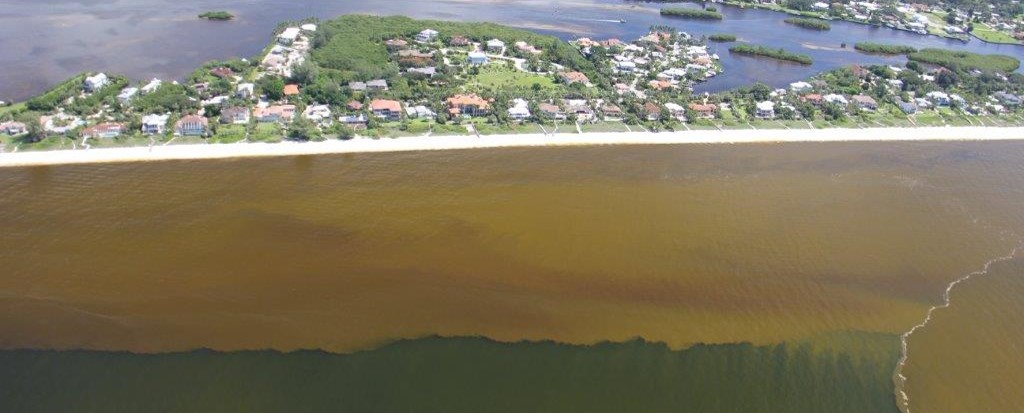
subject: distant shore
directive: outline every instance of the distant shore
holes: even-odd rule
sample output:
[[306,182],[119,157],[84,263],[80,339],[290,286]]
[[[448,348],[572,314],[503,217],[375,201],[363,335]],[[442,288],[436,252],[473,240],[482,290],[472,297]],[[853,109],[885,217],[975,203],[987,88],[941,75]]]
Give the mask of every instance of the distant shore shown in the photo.
[[214,159],[354,153],[397,152],[518,147],[676,144],[783,143],[793,142],[922,141],[957,141],[1024,140],[1024,127],[923,127],[919,128],[810,129],[700,130],[655,133],[645,132],[620,132],[546,135],[542,134],[518,134],[474,136],[427,136],[377,139],[357,138],[345,141],[261,143],[196,144],[143,147],[110,148],[0,153],[0,167],[176,160]]

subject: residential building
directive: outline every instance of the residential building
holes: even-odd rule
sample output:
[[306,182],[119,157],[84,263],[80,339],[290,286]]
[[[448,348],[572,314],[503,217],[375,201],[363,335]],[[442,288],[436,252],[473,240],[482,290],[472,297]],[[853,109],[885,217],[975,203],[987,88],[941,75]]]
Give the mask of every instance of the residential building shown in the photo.
[[855,105],[861,109],[868,110],[872,111],[877,110],[878,106],[876,100],[870,96],[864,95],[856,95],[851,97]]
[[713,104],[706,104],[690,103],[688,106],[690,110],[696,113],[697,117],[703,119],[713,119],[717,110],[717,105]]
[[843,96],[838,94],[830,94],[823,96],[823,100],[828,103],[836,104],[844,107],[849,104],[848,100]]
[[573,115],[577,121],[584,122],[589,122],[596,119],[593,109],[586,104],[584,100],[579,102],[566,102],[566,112]]
[[764,101],[756,103],[755,117],[763,119],[773,119],[775,116],[775,110],[774,112],[775,103],[771,101]]
[[517,98],[513,99],[510,106],[508,110],[508,115],[510,119],[517,121],[522,121],[528,119],[531,115],[528,102],[525,99]]
[[249,108],[237,106],[235,107],[230,107],[226,108],[221,111],[220,122],[224,124],[247,124],[250,122],[251,116]]
[[361,113],[357,115],[346,115],[339,117],[339,122],[348,127],[354,129],[365,129],[368,123],[368,119],[365,115]]
[[390,50],[400,50],[406,48],[409,43],[402,39],[390,39],[385,42],[386,47]]
[[489,103],[484,99],[475,94],[459,94],[450,97],[446,100],[449,109],[449,113],[454,116],[481,116],[486,115],[489,111]]
[[664,104],[665,109],[668,110],[670,116],[675,119],[683,122],[687,121],[685,114],[685,108],[677,103],[672,102],[668,102]]
[[0,132],[4,133],[10,136],[14,136],[23,134],[27,132],[27,127],[24,123],[12,121],[0,123]]
[[416,35],[415,40],[422,43],[432,42],[436,39],[439,33],[435,30],[431,29],[425,29]]
[[797,93],[809,92],[809,91],[813,90],[813,86],[809,83],[801,81],[798,82],[790,83],[790,90]]
[[123,89],[117,97],[118,100],[121,104],[126,105],[130,103],[138,93],[140,89],[133,87],[128,87]]
[[646,102],[643,106],[641,111],[645,119],[649,121],[655,121],[660,119],[661,113],[661,108],[657,105],[652,102]]
[[346,108],[350,110],[351,111],[360,111],[363,109],[364,105],[360,102],[355,100],[350,101],[346,103]]
[[382,79],[377,79],[366,82],[366,89],[369,91],[388,91],[388,84],[386,80]]
[[283,89],[283,95],[286,97],[290,97],[299,95],[300,91],[299,90],[299,86],[296,84],[286,84]]
[[416,67],[407,69],[407,74],[426,77],[433,77],[436,73],[436,67],[430,66],[431,67],[415,68]]
[[416,119],[419,118],[428,119],[436,117],[436,113],[428,107],[424,105],[417,105],[413,106],[407,105],[405,111],[408,118]]
[[578,83],[587,84],[589,83],[589,79],[584,73],[576,71],[572,71],[568,72],[563,72],[559,74],[560,79],[566,84],[571,84]]
[[493,53],[500,54],[504,51],[505,47],[505,43],[498,39],[492,39],[486,42],[486,46],[487,50]]
[[566,120],[566,115],[559,106],[551,103],[542,102],[538,104],[538,109],[542,115],[548,118],[555,120]]
[[358,91],[365,91],[367,90],[367,86],[365,82],[353,81],[348,84],[349,89],[355,92]]
[[162,80],[154,78],[140,89],[140,93],[144,95],[154,92],[162,86]]
[[208,121],[206,117],[195,115],[186,115],[176,122],[174,130],[174,134],[178,136],[203,136],[207,133],[208,127]]
[[915,103],[911,102],[906,102],[900,99],[895,99],[895,103],[899,108],[903,112],[908,115],[916,113],[918,109],[918,107]]
[[488,57],[483,52],[473,52],[469,52],[467,59],[468,63],[475,65],[480,65],[488,63]]
[[949,106],[950,102],[949,96],[945,92],[937,91],[929,92],[925,95],[927,99],[931,101],[937,106]]
[[169,119],[169,115],[151,114],[144,116],[141,120],[141,133],[148,135],[155,135],[164,134],[167,123]]
[[452,36],[449,41],[449,45],[455,47],[462,47],[469,46],[471,43],[469,39],[463,36],[457,36]]
[[376,99],[370,102],[370,108],[372,112],[376,117],[389,121],[396,121],[400,120],[402,110],[400,102],[394,100]]
[[123,133],[125,126],[119,123],[102,123],[84,129],[82,132],[83,137],[96,139],[101,138],[109,139],[117,137]]
[[600,109],[605,121],[622,121],[624,114],[621,108],[615,104],[607,103],[609,104],[602,105]]
[[1021,98],[1014,94],[1002,91],[994,94],[993,96],[1001,103],[1006,106],[1021,106]]
[[253,83],[241,83],[236,86],[236,97],[243,99],[250,99],[254,96],[255,86]]
[[284,30],[277,38],[278,43],[285,45],[290,45],[294,43],[298,38],[301,32],[301,29],[297,27],[289,27]]
[[87,77],[84,82],[84,90],[90,93],[98,91],[109,83],[108,77],[103,73],[99,73],[92,76]]
[[229,68],[225,67],[217,67],[210,70],[211,75],[219,78],[226,79],[232,79],[235,74],[233,70]]
[[815,106],[820,106],[824,103],[824,99],[822,95],[818,94],[810,93],[812,94],[807,94],[801,97],[801,101],[802,100]]
[[306,107],[306,108],[302,115],[304,118],[312,121],[318,123],[330,122],[332,118],[332,114],[329,105],[318,105],[314,104]]
[[257,107],[254,111],[253,116],[256,118],[257,122],[268,123],[275,122],[290,123],[294,118],[296,110],[296,105],[286,104],[288,105],[275,105],[264,107]]

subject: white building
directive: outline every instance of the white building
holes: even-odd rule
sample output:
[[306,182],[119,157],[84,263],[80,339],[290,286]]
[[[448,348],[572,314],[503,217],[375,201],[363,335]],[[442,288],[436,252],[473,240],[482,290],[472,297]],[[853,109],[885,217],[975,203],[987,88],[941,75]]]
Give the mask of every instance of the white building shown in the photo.
[[488,51],[495,53],[502,53],[505,47],[505,43],[498,39],[492,39],[486,42],[486,46]]
[[813,85],[806,82],[800,81],[798,82],[790,83],[790,90],[799,93],[813,90]]
[[142,120],[141,132],[148,135],[161,134],[165,133],[167,123],[169,119],[169,115],[150,114],[143,117]]
[[301,29],[297,27],[289,27],[284,30],[277,38],[278,43],[285,45],[290,45],[295,42],[301,33]]
[[156,91],[162,85],[162,81],[155,78],[151,80],[151,81],[141,88],[141,94],[148,94]]
[[255,85],[252,83],[241,83],[236,86],[236,97],[243,99],[248,99],[254,96]]
[[470,64],[477,65],[486,64],[488,61],[488,57],[484,53],[480,52],[469,52],[467,59]]
[[426,106],[422,105],[411,106],[407,105],[405,110],[407,117],[412,118],[423,118],[427,119],[436,117],[436,113],[432,110]]
[[775,117],[774,106],[775,106],[774,102],[768,101],[765,101],[757,103],[756,108],[755,117],[763,119],[772,119]]
[[330,121],[332,117],[331,111],[329,105],[308,105],[302,115],[304,118],[319,123],[326,121],[324,120]]
[[84,87],[85,91],[91,93],[96,91],[107,85],[109,81],[108,77],[103,73],[99,73],[97,74],[86,78],[84,82]]
[[425,29],[416,35],[415,40],[422,43],[432,42],[436,39],[439,33],[435,30],[431,29]]
[[831,103],[838,104],[844,106],[848,105],[848,100],[844,96],[836,94],[828,94],[822,97],[826,102]]
[[949,95],[943,92],[939,91],[933,91],[926,94],[927,99],[931,101],[938,106],[947,106],[950,104],[950,100]]
[[139,89],[134,87],[128,87],[123,89],[117,97],[118,101],[122,104],[126,104],[130,103],[133,98],[139,93]]
[[520,121],[527,119],[531,116],[528,103],[525,99],[517,98],[512,101],[512,105],[509,107],[508,112],[509,118],[513,120]]

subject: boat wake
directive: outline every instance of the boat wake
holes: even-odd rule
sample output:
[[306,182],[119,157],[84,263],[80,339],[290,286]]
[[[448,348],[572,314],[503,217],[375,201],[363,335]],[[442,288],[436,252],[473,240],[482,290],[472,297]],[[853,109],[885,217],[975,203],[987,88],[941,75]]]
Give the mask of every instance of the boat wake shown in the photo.
[[933,313],[937,310],[949,307],[951,303],[951,293],[956,286],[974,277],[986,275],[993,264],[1013,259],[1024,247],[1024,241],[1012,249],[1008,254],[994,258],[986,262],[981,269],[967,274],[951,282],[944,291],[942,303],[931,307],[927,312],[923,321],[901,335],[901,356],[894,372],[894,377],[898,406],[903,413],[911,413],[908,396],[905,389],[907,377],[902,373],[909,357],[908,348],[908,340],[916,331],[925,327],[931,321]]

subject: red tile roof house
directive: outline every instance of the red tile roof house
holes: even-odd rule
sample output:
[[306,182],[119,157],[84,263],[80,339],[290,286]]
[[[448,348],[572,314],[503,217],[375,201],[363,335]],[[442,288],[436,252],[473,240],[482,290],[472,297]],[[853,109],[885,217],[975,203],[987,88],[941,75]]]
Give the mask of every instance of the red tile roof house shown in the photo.
[[715,113],[717,109],[717,105],[713,104],[705,104],[689,103],[689,108],[697,114],[699,118],[708,119],[712,119],[715,117]]
[[294,96],[299,94],[299,89],[298,85],[294,84],[288,84],[284,86],[283,93],[286,96]]
[[489,102],[475,94],[459,94],[448,98],[446,102],[449,108],[449,113],[453,116],[458,116],[462,115],[471,116],[481,116],[489,113]]
[[818,94],[807,94],[800,98],[804,101],[813,104],[811,105],[819,106],[823,104],[824,102],[822,95]]
[[401,103],[393,100],[376,99],[370,102],[370,108],[373,114],[379,118],[389,121],[398,121],[402,112]]
[[0,133],[5,133],[11,136],[19,135],[27,132],[27,127],[24,123],[18,122],[10,121],[8,122],[0,123]]
[[648,102],[643,105],[642,112],[644,114],[646,119],[650,121],[655,121],[659,119],[661,114],[661,110],[658,105]]
[[589,79],[586,75],[580,72],[576,71],[570,72],[563,72],[559,74],[560,79],[566,84],[581,83],[585,84],[589,83]]
[[84,137],[96,139],[101,138],[114,138],[119,136],[123,133],[125,126],[119,123],[101,123],[84,129],[81,134]]
[[232,78],[235,74],[232,69],[225,67],[218,67],[211,70],[210,73],[214,76],[221,78],[228,78],[228,79]]
[[188,115],[181,118],[175,125],[174,134],[178,136],[202,136],[206,134],[208,129],[208,120],[204,117],[196,115]]
[[266,123],[273,122],[291,122],[294,118],[296,107],[295,105],[276,105],[263,108],[255,108],[254,115],[257,121]]
[[361,102],[354,100],[347,102],[346,106],[349,110],[354,111],[358,111],[362,110],[364,105]]
[[878,106],[876,101],[872,97],[865,95],[856,95],[851,98],[857,106],[862,109],[869,110],[876,110]]

